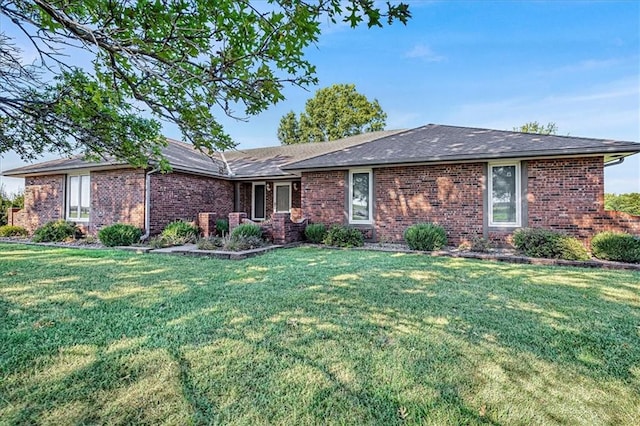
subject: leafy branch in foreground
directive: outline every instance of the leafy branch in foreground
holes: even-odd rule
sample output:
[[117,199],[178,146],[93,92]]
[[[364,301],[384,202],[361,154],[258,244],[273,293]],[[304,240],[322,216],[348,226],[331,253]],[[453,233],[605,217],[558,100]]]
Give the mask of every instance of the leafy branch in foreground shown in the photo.
[[[205,153],[234,147],[213,111],[241,119],[256,114],[284,99],[282,92],[285,85],[309,86],[316,83],[315,68],[305,57],[304,49],[318,40],[322,22],[344,21],[354,27],[364,22],[370,27],[397,22],[406,23],[410,16],[407,4],[387,4],[381,9],[371,0],[319,0],[311,2],[275,0],[265,3],[231,0],[207,1],[153,0],[95,0],[90,2],[74,0],[8,0],[0,3],[0,15],[22,35],[21,40],[0,34],[0,153],[15,150],[23,159],[31,159],[46,151],[69,153],[79,150],[93,157],[114,156],[140,166],[149,159],[161,159],[160,120],[176,123],[186,140]],[[37,57],[29,65],[17,45],[25,41]]]

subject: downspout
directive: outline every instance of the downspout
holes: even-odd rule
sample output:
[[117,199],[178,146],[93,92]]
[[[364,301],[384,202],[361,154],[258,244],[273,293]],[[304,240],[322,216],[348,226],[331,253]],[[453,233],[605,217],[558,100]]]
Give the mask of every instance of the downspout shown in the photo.
[[150,235],[150,215],[151,193],[151,174],[158,172],[161,169],[155,168],[146,173],[145,178],[145,224],[144,222],[145,232],[141,237],[141,241],[147,240]]
[[622,157],[605,164],[604,163],[604,167],[607,167],[622,164],[624,161],[625,157]]

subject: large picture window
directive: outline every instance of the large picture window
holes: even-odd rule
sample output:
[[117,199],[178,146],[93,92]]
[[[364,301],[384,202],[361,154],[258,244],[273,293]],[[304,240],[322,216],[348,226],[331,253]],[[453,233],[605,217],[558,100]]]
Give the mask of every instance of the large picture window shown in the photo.
[[489,226],[520,226],[521,218],[520,183],[520,167],[519,163],[512,163],[508,164],[489,164]]
[[366,224],[372,223],[372,172],[369,170],[355,170],[349,172],[349,222],[355,224],[361,223]]
[[90,214],[90,176],[88,175],[71,175],[67,177],[67,219],[74,221],[88,221]]

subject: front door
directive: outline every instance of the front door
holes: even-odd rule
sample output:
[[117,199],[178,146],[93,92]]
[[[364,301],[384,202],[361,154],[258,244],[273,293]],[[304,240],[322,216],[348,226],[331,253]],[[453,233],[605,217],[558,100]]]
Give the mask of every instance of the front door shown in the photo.
[[264,220],[266,216],[266,185],[263,183],[253,183],[252,192],[252,220]]

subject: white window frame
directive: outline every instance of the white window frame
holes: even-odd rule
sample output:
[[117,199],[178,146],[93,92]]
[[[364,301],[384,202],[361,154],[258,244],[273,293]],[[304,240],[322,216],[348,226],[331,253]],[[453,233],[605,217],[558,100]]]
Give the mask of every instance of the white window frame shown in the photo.
[[[349,172],[349,176],[348,183],[349,187],[348,196],[348,214],[349,224],[369,224],[369,225],[373,223],[373,174],[372,169],[350,169]],[[366,172],[369,176],[369,199],[368,212],[369,220],[357,220],[353,219],[353,174],[362,174]]]
[[[292,193],[291,182],[275,182],[273,185],[273,209],[274,213],[290,213],[291,211],[292,197]],[[289,198],[289,202],[288,209],[285,211],[278,211],[277,208],[277,187],[279,186],[287,186],[288,188]]]
[[[91,203],[91,179],[90,172],[78,172],[80,173],[67,174],[65,182],[66,188],[65,210],[65,214],[66,220],[76,222],[89,222],[92,208]],[[82,177],[87,177],[89,182],[89,218],[84,218],[77,216],[73,217],[70,215],[71,187],[70,181],[72,177],[78,177],[79,181],[78,189],[79,193],[77,194],[79,202],[79,207],[81,211],[82,205]],[[80,213],[78,211],[78,216]]]
[[[512,161],[510,162],[494,162],[488,163],[487,179],[488,183],[487,188],[488,188],[487,199],[489,226],[492,227],[521,227],[522,218],[521,183],[521,163],[518,161]],[[493,215],[493,167],[502,167],[504,166],[515,166],[515,183],[516,205],[516,222],[494,222]]]
[[[267,213],[266,204],[266,194],[268,189],[266,182],[252,182],[251,205],[251,220],[256,221],[265,221]],[[255,216],[255,187],[258,185],[264,185],[264,199],[263,203],[264,207],[264,217],[260,218]]]

